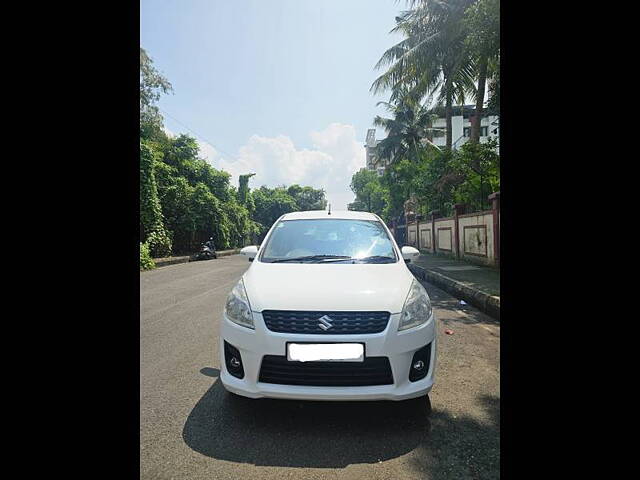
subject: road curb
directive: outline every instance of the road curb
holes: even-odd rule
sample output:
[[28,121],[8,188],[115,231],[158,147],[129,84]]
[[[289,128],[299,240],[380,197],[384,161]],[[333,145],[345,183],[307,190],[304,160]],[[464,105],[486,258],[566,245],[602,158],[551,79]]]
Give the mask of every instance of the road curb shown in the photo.
[[425,269],[426,268],[413,264],[408,264],[409,268],[416,277],[430,282],[446,291],[454,296],[471,304],[495,319],[500,320],[500,297],[491,295],[487,293],[464,284],[437,272]]
[[[160,267],[175,264],[183,263],[187,263],[191,261],[192,256],[182,256],[180,257],[169,257],[165,258],[153,259],[156,267]],[[222,257],[231,255],[239,253],[241,249],[234,249],[230,250],[226,250],[217,252],[218,257]]]

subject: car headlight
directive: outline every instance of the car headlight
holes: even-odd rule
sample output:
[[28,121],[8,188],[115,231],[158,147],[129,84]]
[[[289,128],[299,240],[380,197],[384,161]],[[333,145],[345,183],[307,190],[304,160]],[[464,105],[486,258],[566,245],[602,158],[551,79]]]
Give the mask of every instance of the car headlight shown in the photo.
[[419,282],[414,279],[411,286],[402,311],[399,324],[399,331],[408,329],[426,323],[431,316],[432,310],[430,299],[424,287]]
[[254,329],[254,324],[251,309],[244,285],[243,280],[240,279],[228,296],[225,307],[225,314],[231,321],[239,325],[249,328]]

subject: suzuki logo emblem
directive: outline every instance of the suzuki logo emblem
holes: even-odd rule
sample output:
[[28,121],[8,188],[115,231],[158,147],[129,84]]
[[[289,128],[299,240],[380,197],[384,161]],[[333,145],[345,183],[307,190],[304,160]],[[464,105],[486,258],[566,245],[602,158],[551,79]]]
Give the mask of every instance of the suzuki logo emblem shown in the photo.
[[329,317],[330,316],[324,315],[318,319],[320,323],[318,325],[320,328],[326,331],[327,330],[333,326],[330,322],[333,320]]

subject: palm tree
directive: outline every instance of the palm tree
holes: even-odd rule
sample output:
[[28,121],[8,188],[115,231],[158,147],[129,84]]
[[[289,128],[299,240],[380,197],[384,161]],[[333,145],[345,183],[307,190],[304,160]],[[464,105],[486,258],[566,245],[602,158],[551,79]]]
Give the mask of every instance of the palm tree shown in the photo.
[[376,148],[377,157],[394,162],[406,158],[414,162],[418,161],[422,147],[426,144],[438,149],[440,149],[429,140],[436,129],[432,127],[432,122],[437,116],[429,112],[427,108],[419,102],[406,90],[401,90],[399,98],[392,102],[378,102],[377,106],[382,104],[392,114],[391,118],[376,116],[374,120],[374,125],[384,128],[387,133],[387,137],[379,142]]
[[391,101],[397,98],[403,88],[408,88],[414,98],[420,98],[438,91],[437,103],[445,105],[446,133],[446,145],[449,150],[452,146],[452,117],[454,100],[464,105],[465,94],[475,95],[475,63],[465,43],[466,25],[462,20],[465,10],[475,0],[423,0],[419,2],[410,0],[411,5],[418,3],[416,8],[402,13],[396,20],[396,25],[391,33],[402,32],[406,38],[387,50],[376,65],[377,70],[389,65],[388,70],[372,83],[371,90],[375,93],[388,89],[392,90]]
[[466,41],[470,54],[474,57],[477,68],[478,85],[475,96],[476,104],[475,115],[472,120],[470,141],[478,144],[480,136],[480,126],[484,105],[485,88],[487,80],[496,81],[499,71],[494,67],[499,60],[499,14],[500,0],[478,0],[466,10],[464,19],[468,33]]

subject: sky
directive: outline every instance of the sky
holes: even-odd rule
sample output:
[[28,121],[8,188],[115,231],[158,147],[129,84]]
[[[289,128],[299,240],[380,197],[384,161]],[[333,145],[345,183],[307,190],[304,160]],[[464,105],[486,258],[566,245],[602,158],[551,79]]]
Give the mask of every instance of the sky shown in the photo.
[[[365,166],[365,136],[376,115],[385,115],[384,107],[375,107],[378,101],[387,100],[388,94],[374,95],[368,89],[380,73],[373,68],[385,50],[402,39],[390,34],[396,14],[407,7],[403,1],[379,0],[141,0],[141,43],[153,60],[155,66],[173,85],[174,93],[163,96],[158,104],[165,119],[166,130],[172,134],[187,133],[199,139],[200,155],[214,167],[230,172],[235,186],[239,174],[257,173],[250,181],[250,187],[288,185],[295,183],[324,189],[333,210],[344,210],[355,197],[349,187],[352,174]],[[377,139],[385,136],[378,128]]]

